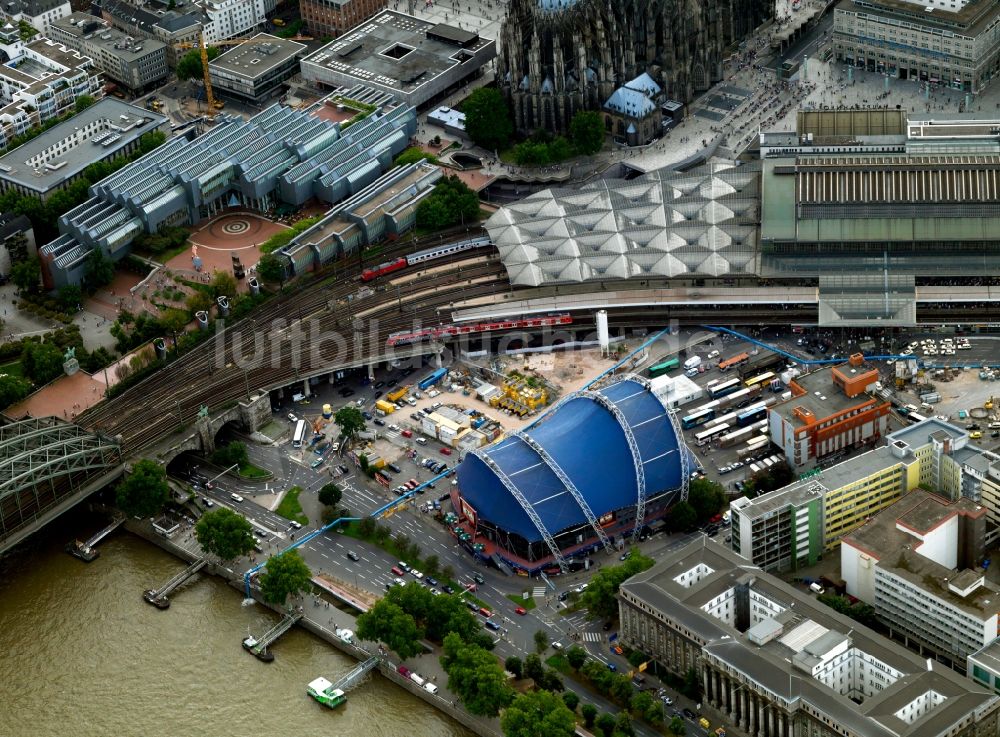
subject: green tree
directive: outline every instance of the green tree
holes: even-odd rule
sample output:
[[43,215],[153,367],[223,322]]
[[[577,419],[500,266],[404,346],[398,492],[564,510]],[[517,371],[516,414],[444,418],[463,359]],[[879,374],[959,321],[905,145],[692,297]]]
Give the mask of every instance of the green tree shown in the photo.
[[335,422],[340,429],[342,435],[346,438],[352,438],[359,432],[365,428],[365,420],[360,410],[353,406],[348,405],[337,411],[334,418]]
[[545,669],[541,682],[536,684],[537,687],[554,693],[564,691],[565,687],[559,674],[554,669]]
[[517,656],[512,655],[506,658],[504,665],[506,670],[512,674],[518,680],[522,678],[523,672],[523,661]]
[[598,152],[603,147],[605,136],[605,128],[600,114],[595,111],[578,111],[572,119],[570,126],[570,134],[574,147],[579,154],[590,155]]
[[454,581],[456,574],[454,569],[451,565],[447,564],[441,567],[441,576],[447,581]]
[[616,721],[615,728],[616,737],[619,735],[622,737],[633,737],[634,733],[631,717],[628,712],[623,711],[618,714]]
[[197,290],[188,296],[185,302],[186,308],[192,313],[200,311],[206,311],[210,309],[213,303],[211,296],[202,290]]
[[595,719],[595,726],[601,733],[605,737],[611,737],[615,729],[616,723],[615,717],[609,713],[602,713]]
[[75,101],[75,108],[77,113],[80,113],[95,103],[95,99],[89,95],[79,95]]
[[499,151],[506,148],[513,133],[513,126],[508,105],[501,92],[497,89],[482,87],[472,92],[462,104],[462,110],[465,115],[465,129],[468,136],[477,144],[491,151]]
[[226,507],[220,507],[203,515],[195,525],[195,536],[201,546],[206,552],[216,555],[223,560],[230,561],[240,556],[247,555],[254,549],[252,527],[248,520]]
[[266,572],[260,579],[261,594],[266,602],[276,605],[283,605],[289,596],[301,592],[310,590],[312,573],[297,550],[290,550],[280,555],[272,556],[266,564]]
[[539,654],[545,651],[549,645],[549,640],[547,632],[543,630],[536,630],[533,637],[536,651]]
[[225,296],[231,301],[238,295],[238,287],[235,277],[227,271],[216,271],[212,278],[210,287],[215,297]]
[[721,485],[706,478],[700,478],[690,481],[688,502],[693,507],[699,524],[706,522],[720,511],[726,502],[726,495]]
[[169,308],[162,313],[158,319],[159,323],[167,334],[172,335],[182,333],[191,319],[191,315],[187,311],[175,308]]
[[12,263],[20,263],[28,258],[28,248],[29,244],[26,236],[23,231],[19,231],[11,236],[6,242],[6,246]]
[[679,737],[686,734],[686,728],[683,719],[678,716],[673,716],[668,726],[668,730],[674,735]]
[[622,565],[603,567],[591,580],[588,587],[580,597],[581,604],[588,609],[592,616],[607,619],[613,617],[618,612],[617,595],[620,584],[634,575],[652,567],[654,561],[638,552],[634,552]]
[[672,532],[686,532],[695,528],[697,524],[697,513],[692,505],[686,501],[681,501],[674,505],[670,510],[667,520],[667,525]]
[[272,253],[264,253],[258,261],[256,268],[256,272],[260,279],[265,282],[275,283],[276,282],[283,283],[286,277],[286,273],[282,262],[276,254]]
[[588,702],[583,704],[581,708],[581,715],[584,720],[584,724],[587,729],[592,729],[599,710],[592,704]]
[[418,147],[411,146],[399,154],[393,162],[396,166],[403,166],[419,162],[425,159],[428,163],[435,164],[439,163],[437,157],[424,151]]
[[439,557],[435,554],[431,554],[424,559],[423,568],[424,573],[435,577],[440,571],[440,562]]
[[649,723],[655,726],[662,724],[665,718],[664,704],[660,700],[651,699],[650,705],[642,714],[643,719]]
[[166,481],[163,467],[154,461],[147,459],[141,459],[132,465],[131,473],[116,488],[116,504],[127,514],[143,518],[151,517],[159,513],[170,498],[170,491]]
[[486,650],[476,645],[465,644],[457,633],[450,633],[444,639],[446,655],[442,657],[442,664],[448,674],[448,689],[457,695],[462,701],[467,711],[478,716],[496,717],[513,699],[513,691],[507,684],[503,669],[495,656]]
[[629,706],[632,712],[638,716],[642,716],[653,705],[653,699],[648,692],[644,691],[633,693],[629,701]]
[[[202,63],[200,53],[200,49],[195,48],[185,54],[178,61],[175,72],[179,80],[183,81],[191,78],[200,79],[203,77]],[[209,45],[206,50],[209,61],[215,59],[219,54],[219,49]]]
[[566,658],[570,665],[575,670],[579,670],[586,661],[587,659],[587,654],[585,650],[579,646],[575,645],[566,650]]
[[416,220],[419,227],[430,229],[438,229],[461,223],[478,223],[480,202],[476,193],[457,177],[448,175],[437,181],[431,194],[421,200],[417,207]]
[[692,701],[699,702],[701,695],[699,679],[696,670],[692,667],[685,672],[684,681],[680,691],[684,695]]
[[540,658],[537,654],[532,653],[526,656],[524,663],[523,674],[525,678],[529,678],[536,682],[544,681],[544,674],[545,670]]
[[378,523],[372,517],[364,517],[358,524],[358,534],[364,539],[369,539],[373,537]]
[[566,691],[561,694],[563,701],[571,712],[575,712],[580,701],[579,695],[572,691]]
[[22,378],[3,373],[0,377],[0,408],[5,408],[25,398],[31,390],[31,384]]
[[501,727],[505,737],[572,737],[576,728],[574,715],[563,700],[549,692],[542,690],[519,695],[504,712],[501,718]]
[[38,291],[41,275],[40,266],[40,262],[37,256],[32,256],[24,260],[14,264],[11,269],[11,281],[23,292],[33,293]]
[[614,673],[612,681],[610,691],[612,697],[621,703],[627,706],[630,698],[633,693],[633,688],[629,677],[620,673]]
[[628,653],[627,659],[631,666],[638,668],[643,663],[649,660],[649,657],[639,650],[634,650]]
[[108,284],[113,280],[115,271],[114,263],[108,258],[100,248],[94,248],[87,258],[84,273],[84,284],[87,291],[92,292]]
[[403,659],[413,657],[423,652],[423,647],[418,643],[423,637],[423,633],[412,616],[408,614],[397,604],[383,598],[357,619],[357,634],[360,639],[370,641],[383,643]]
[[63,375],[63,367],[64,357],[63,352],[52,342],[43,343],[27,342],[22,350],[21,361],[23,373],[37,385],[43,385]]
[[82,292],[79,286],[70,284],[59,287],[58,294],[58,299],[63,310],[71,314],[76,312],[82,301]]
[[237,441],[233,441],[216,449],[211,458],[212,462],[223,468],[229,468],[234,465],[242,468],[249,464],[249,458],[247,448],[243,442]]
[[335,506],[340,503],[343,494],[340,488],[335,483],[328,483],[321,488],[318,494],[318,500],[323,504],[327,506]]

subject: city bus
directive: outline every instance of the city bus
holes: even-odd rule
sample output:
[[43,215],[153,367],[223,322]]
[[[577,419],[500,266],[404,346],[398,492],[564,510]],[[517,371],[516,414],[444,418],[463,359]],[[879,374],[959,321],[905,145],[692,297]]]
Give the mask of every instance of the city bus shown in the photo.
[[722,361],[718,365],[719,370],[724,372],[729,370],[731,368],[736,367],[746,362],[750,359],[750,355],[747,353],[742,353]]
[[718,438],[725,434],[732,427],[727,423],[721,423],[696,434],[695,438],[697,446],[702,446],[714,439]]
[[906,417],[907,421],[911,424],[916,424],[923,421],[927,418],[915,412],[911,412]]
[[730,380],[721,382],[707,389],[709,396],[714,399],[736,392],[742,388],[740,380],[735,378]]
[[293,437],[292,444],[294,448],[301,448],[304,441],[306,430],[306,422],[301,419],[297,421]]
[[715,407],[705,407],[697,409],[691,414],[682,419],[682,425],[683,429],[687,430],[701,425],[715,417]]
[[745,427],[754,423],[767,417],[767,405],[763,402],[752,405],[742,412],[737,417],[737,427]]
[[772,380],[776,378],[776,373],[769,371],[744,381],[746,388],[752,388],[758,386],[762,387],[768,385]]
[[648,370],[649,378],[655,378],[664,375],[679,366],[679,359],[675,357],[652,366]]

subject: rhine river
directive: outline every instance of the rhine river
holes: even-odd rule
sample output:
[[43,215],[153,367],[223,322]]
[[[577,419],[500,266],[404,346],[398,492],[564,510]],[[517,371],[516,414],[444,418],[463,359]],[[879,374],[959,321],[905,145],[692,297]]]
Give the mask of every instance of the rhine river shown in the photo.
[[183,568],[183,562],[120,529],[100,545],[101,557],[88,565],[66,554],[61,548],[81,530],[97,531],[101,522],[71,511],[67,521],[53,523],[25,547],[0,560],[0,737],[229,737],[325,737],[329,735],[359,735],[363,737],[471,737],[471,732],[376,674],[350,694],[346,705],[333,712],[315,703],[305,694],[306,684],[320,674],[332,680],[350,670],[357,662],[300,628],[294,628],[274,646],[275,662],[263,664],[242,650],[240,643],[249,628],[258,635],[278,618],[258,606],[242,607],[239,593],[212,576],[198,575],[174,593],[170,609],[159,611],[142,601],[143,590],[163,583]]

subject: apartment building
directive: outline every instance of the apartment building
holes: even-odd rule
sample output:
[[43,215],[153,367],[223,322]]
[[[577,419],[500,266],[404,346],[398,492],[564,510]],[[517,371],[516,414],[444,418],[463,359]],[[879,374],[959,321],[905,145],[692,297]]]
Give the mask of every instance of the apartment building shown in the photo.
[[222,40],[250,35],[256,31],[261,30],[269,15],[274,12],[277,0],[196,0],[195,7],[200,11],[205,41],[210,44]]
[[27,43],[21,41],[17,29],[8,22],[0,31],[0,52],[4,53],[8,61],[0,66],[0,146],[6,146],[13,137],[73,109],[78,98],[84,94],[99,99],[103,93],[98,71],[91,59],[48,39],[38,38]]
[[980,93],[996,74],[1000,63],[1000,7],[992,0],[842,0],[834,10],[834,51],[838,62],[880,74],[954,88],[974,93]]
[[168,74],[166,47],[161,41],[131,37],[108,23],[86,13],[74,13],[53,23],[50,34],[53,39],[92,58],[98,69],[111,79],[136,92],[161,84]]
[[703,538],[668,553],[654,566],[624,582],[619,591],[620,641],[648,655],[661,666],[680,677],[694,668],[701,685],[701,711],[713,725],[732,725],[752,737],[884,737],[980,737],[997,734],[1000,697],[942,665],[921,656],[819,603],[812,596],[775,578],[716,543]]
[[[134,38],[157,40],[165,44],[168,66],[174,67],[181,56],[198,43],[198,33],[203,28],[200,13],[171,10],[151,12],[135,6],[121,0],[100,0],[93,5],[100,9],[100,17]],[[177,7],[187,9],[183,1],[178,3]]]
[[0,5],[1,14],[16,25],[20,21],[24,21],[37,30],[43,35],[47,36],[52,23],[67,16],[72,12],[70,2],[66,0],[4,0]]
[[848,593],[874,606],[877,615],[894,636],[922,654],[927,652],[965,671],[967,658],[997,638],[1000,621],[1000,588],[986,579],[984,570],[986,509],[964,497],[954,501],[918,488],[843,538],[841,548],[841,573]]
[[886,435],[890,403],[871,393],[880,376],[874,367],[863,363],[860,356],[853,356],[848,364],[795,377],[788,385],[792,397],[769,410],[770,435],[773,442],[781,447],[790,465],[798,471],[808,470],[821,460],[873,445]]

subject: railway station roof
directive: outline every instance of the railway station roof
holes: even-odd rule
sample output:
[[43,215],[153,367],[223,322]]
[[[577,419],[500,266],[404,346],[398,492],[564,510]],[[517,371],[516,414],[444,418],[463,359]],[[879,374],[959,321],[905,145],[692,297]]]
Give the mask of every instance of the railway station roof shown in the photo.
[[470,453],[459,467],[458,476],[463,498],[486,520],[531,542],[543,539],[538,527],[507,486],[505,479],[521,494],[551,535],[587,523],[587,516],[555,469],[560,469],[573,484],[597,518],[609,512],[635,506],[639,500],[635,458],[628,437],[633,436],[642,469],[647,499],[680,488],[683,447],[662,403],[645,384],[633,379],[626,379],[596,392],[581,391],[569,395],[537,425],[526,432],[528,440],[514,434],[481,452],[488,460]]
[[485,224],[513,283],[534,286],[549,283],[593,281],[660,276],[701,275],[712,276],[755,273],[760,175],[758,163],[714,162],[683,172],[663,168],[631,180],[599,180],[574,189],[547,189],[500,208]]

